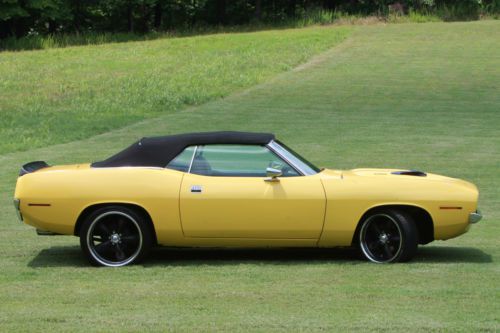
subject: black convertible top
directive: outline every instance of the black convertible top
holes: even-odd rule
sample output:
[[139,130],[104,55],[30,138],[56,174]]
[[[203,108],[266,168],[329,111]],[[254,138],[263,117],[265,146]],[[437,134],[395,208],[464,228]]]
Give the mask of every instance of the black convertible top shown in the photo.
[[210,144],[260,144],[264,145],[275,139],[274,134],[266,133],[234,132],[228,130],[224,132],[213,132],[193,133],[156,137],[145,137],[136,142],[124,150],[102,161],[92,163],[91,167],[110,167],[133,166],[164,167],[188,146]]

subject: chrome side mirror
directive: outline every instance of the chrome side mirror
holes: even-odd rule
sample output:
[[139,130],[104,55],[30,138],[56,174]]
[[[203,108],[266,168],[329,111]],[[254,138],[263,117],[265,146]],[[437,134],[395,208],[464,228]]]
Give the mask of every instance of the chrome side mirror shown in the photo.
[[278,177],[282,176],[282,172],[281,170],[269,167],[266,170],[266,174],[268,178],[265,179],[265,181],[270,182],[275,182],[279,181]]

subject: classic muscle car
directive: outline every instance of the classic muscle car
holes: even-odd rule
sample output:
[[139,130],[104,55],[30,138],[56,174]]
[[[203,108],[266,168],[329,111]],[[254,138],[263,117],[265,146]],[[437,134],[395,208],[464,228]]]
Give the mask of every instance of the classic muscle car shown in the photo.
[[390,263],[410,260],[415,254],[419,244],[426,244],[434,240],[445,240],[465,233],[471,225],[482,219],[477,207],[478,191],[475,185],[462,180],[411,170],[379,169],[357,169],[345,171],[318,168],[268,133],[214,132],[144,138],[106,160],[89,164],[50,166],[43,162],[32,162],[23,166],[18,177],[14,202],[19,218],[26,223],[35,227],[40,235],[75,235],[80,237],[81,248],[92,265],[119,266],[140,262],[153,245],[177,247],[329,247],[357,246],[365,258],[376,263]]

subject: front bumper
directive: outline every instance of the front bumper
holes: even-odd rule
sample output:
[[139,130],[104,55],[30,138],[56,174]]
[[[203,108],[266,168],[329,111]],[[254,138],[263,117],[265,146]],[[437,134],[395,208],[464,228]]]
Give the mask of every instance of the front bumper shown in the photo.
[[15,198],[14,200],[14,204],[16,212],[16,214],[18,218],[22,223],[23,219],[22,215],[20,211],[20,200]]
[[476,210],[476,211],[469,214],[469,223],[474,224],[480,221],[482,218],[483,217],[480,211],[478,210]]

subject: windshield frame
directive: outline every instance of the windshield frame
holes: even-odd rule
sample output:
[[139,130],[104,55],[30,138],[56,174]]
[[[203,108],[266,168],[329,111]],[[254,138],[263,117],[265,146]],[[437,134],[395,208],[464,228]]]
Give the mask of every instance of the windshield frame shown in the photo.
[[292,149],[287,146],[281,142],[276,140],[272,140],[271,142],[267,144],[267,147],[284,160],[295,168],[302,174],[305,176],[310,175],[314,175],[320,172],[321,170]]

